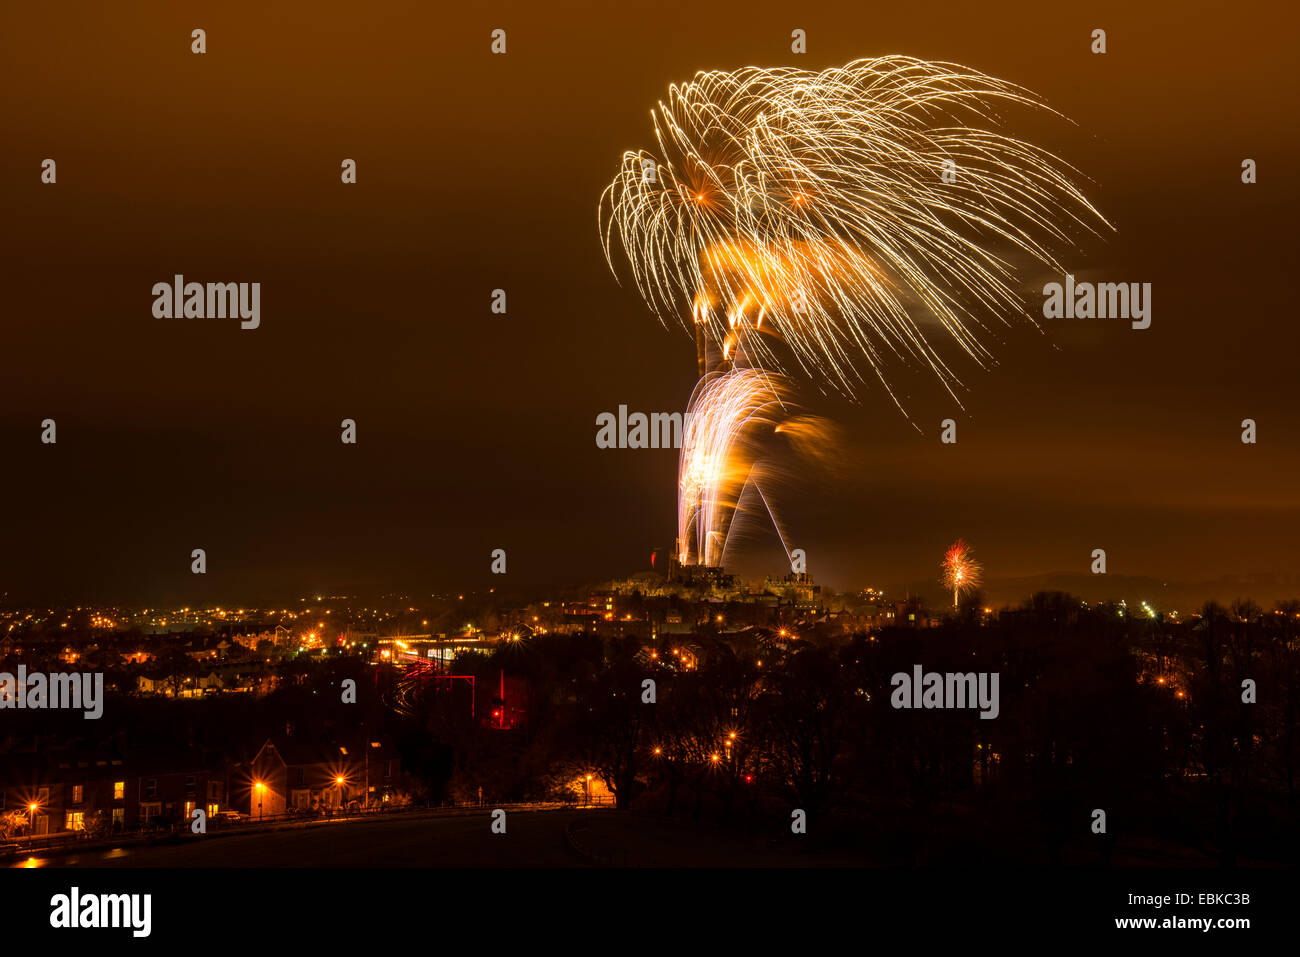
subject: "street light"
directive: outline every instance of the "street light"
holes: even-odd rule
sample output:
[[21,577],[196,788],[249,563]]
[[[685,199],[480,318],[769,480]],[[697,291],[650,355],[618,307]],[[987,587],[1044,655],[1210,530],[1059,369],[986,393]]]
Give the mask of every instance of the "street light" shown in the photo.
[[259,781],[255,783],[255,790],[257,791],[258,799],[258,816],[259,824],[262,820],[263,812],[262,813],[263,803],[263,793],[265,789],[265,784]]

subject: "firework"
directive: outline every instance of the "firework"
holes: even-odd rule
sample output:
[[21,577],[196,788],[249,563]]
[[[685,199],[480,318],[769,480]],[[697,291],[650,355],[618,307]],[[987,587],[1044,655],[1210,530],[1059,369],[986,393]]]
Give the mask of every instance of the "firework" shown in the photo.
[[959,539],[948,548],[941,565],[942,571],[941,583],[953,592],[953,605],[955,609],[958,605],[959,597],[971,593],[977,589],[981,583],[981,565],[971,557],[972,551],[971,546]]
[[[822,73],[786,68],[699,73],[689,84],[673,85],[653,113],[655,152],[629,151],[600,203],[599,219],[606,257],[612,267],[615,235],[626,254],[635,287],[664,324],[679,321],[695,338],[700,376],[742,368],[796,375],[854,398],[874,379],[906,415],[885,376],[895,360],[928,369],[960,406],[957,378],[942,355],[952,346],[984,366],[988,322],[1028,315],[1018,288],[1016,261],[1036,261],[1055,273],[1064,271],[1048,249],[1078,228],[1097,231],[1109,225],[1073,183],[1071,168],[1047,152],[996,130],[995,110],[1014,105],[1047,109],[1023,88],[959,66],[898,56],[858,61]],[[684,473],[678,487],[685,494],[699,491]],[[700,448],[726,446],[725,439],[700,438]],[[697,464],[683,453],[683,473]],[[727,417],[706,417],[726,428]],[[717,475],[732,470],[710,462]]]
[[681,564],[721,565],[722,554],[735,510],[747,485],[757,482],[757,452],[763,438],[772,433],[786,415],[781,396],[783,385],[781,378],[758,369],[734,369],[706,374],[697,385],[689,406],[679,465],[678,559]]

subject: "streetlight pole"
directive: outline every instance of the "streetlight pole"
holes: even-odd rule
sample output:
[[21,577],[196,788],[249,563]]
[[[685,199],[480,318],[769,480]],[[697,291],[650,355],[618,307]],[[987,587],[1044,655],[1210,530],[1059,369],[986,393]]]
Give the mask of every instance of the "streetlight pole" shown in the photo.
[[[339,750],[342,756],[340,766],[341,770],[346,774],[350,771],[350,759],[346,747],[340,745]],[[344,775],[338,775],[337,780],[340,791],[340,807],[346,818],[345,796],[342,789],[344,782]]]

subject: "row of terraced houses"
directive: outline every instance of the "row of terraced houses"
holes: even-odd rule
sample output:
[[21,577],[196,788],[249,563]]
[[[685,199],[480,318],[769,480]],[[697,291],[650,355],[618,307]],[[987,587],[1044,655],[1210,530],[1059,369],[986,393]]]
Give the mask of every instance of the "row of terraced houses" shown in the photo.
[[252,755],[235,757],[219,751],[193,748],[164,753],[127,750],[118,739],[95,742],[88,741],[11,751],[0,757],[0,812],[26,814],[23,831],[36,835],[82,831],[92,835],[123,833],[191,821],[194,809],[203,809],[210,820],[235,812],[243,818],[272,819],[286,814],[387,803],[398,789],[401,759],[388,740],[369,737],[322,741],[286,734],[269,737]]

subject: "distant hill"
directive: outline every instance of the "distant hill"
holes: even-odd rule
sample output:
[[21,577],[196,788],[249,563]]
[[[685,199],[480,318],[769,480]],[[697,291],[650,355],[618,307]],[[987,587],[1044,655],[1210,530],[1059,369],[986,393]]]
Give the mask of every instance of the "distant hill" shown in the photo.
[[[1225,605],[1238,598],[1250,598],[1267,610],[1281,599],[1300,599],[1300,573],[1287,576],[1268,574],[1234,576],[1192,583],[1169,581],[1137,576],[1084,574],[1057,572],[1018,578],[996,578],[986,582],[983,588],[986,604],[993,607],[1019,604],[1037,591],[1063,591],[1089,602],[1126,600],[1132,606],[1144,600],[1159,611],[1196,612],[1207,600],[1215,600]],[[951,602],[951,594],[946,595],[936,581],[914,581],[889,585],[886,592],[892,597],[906,594],[919,595],[933,608]]]

